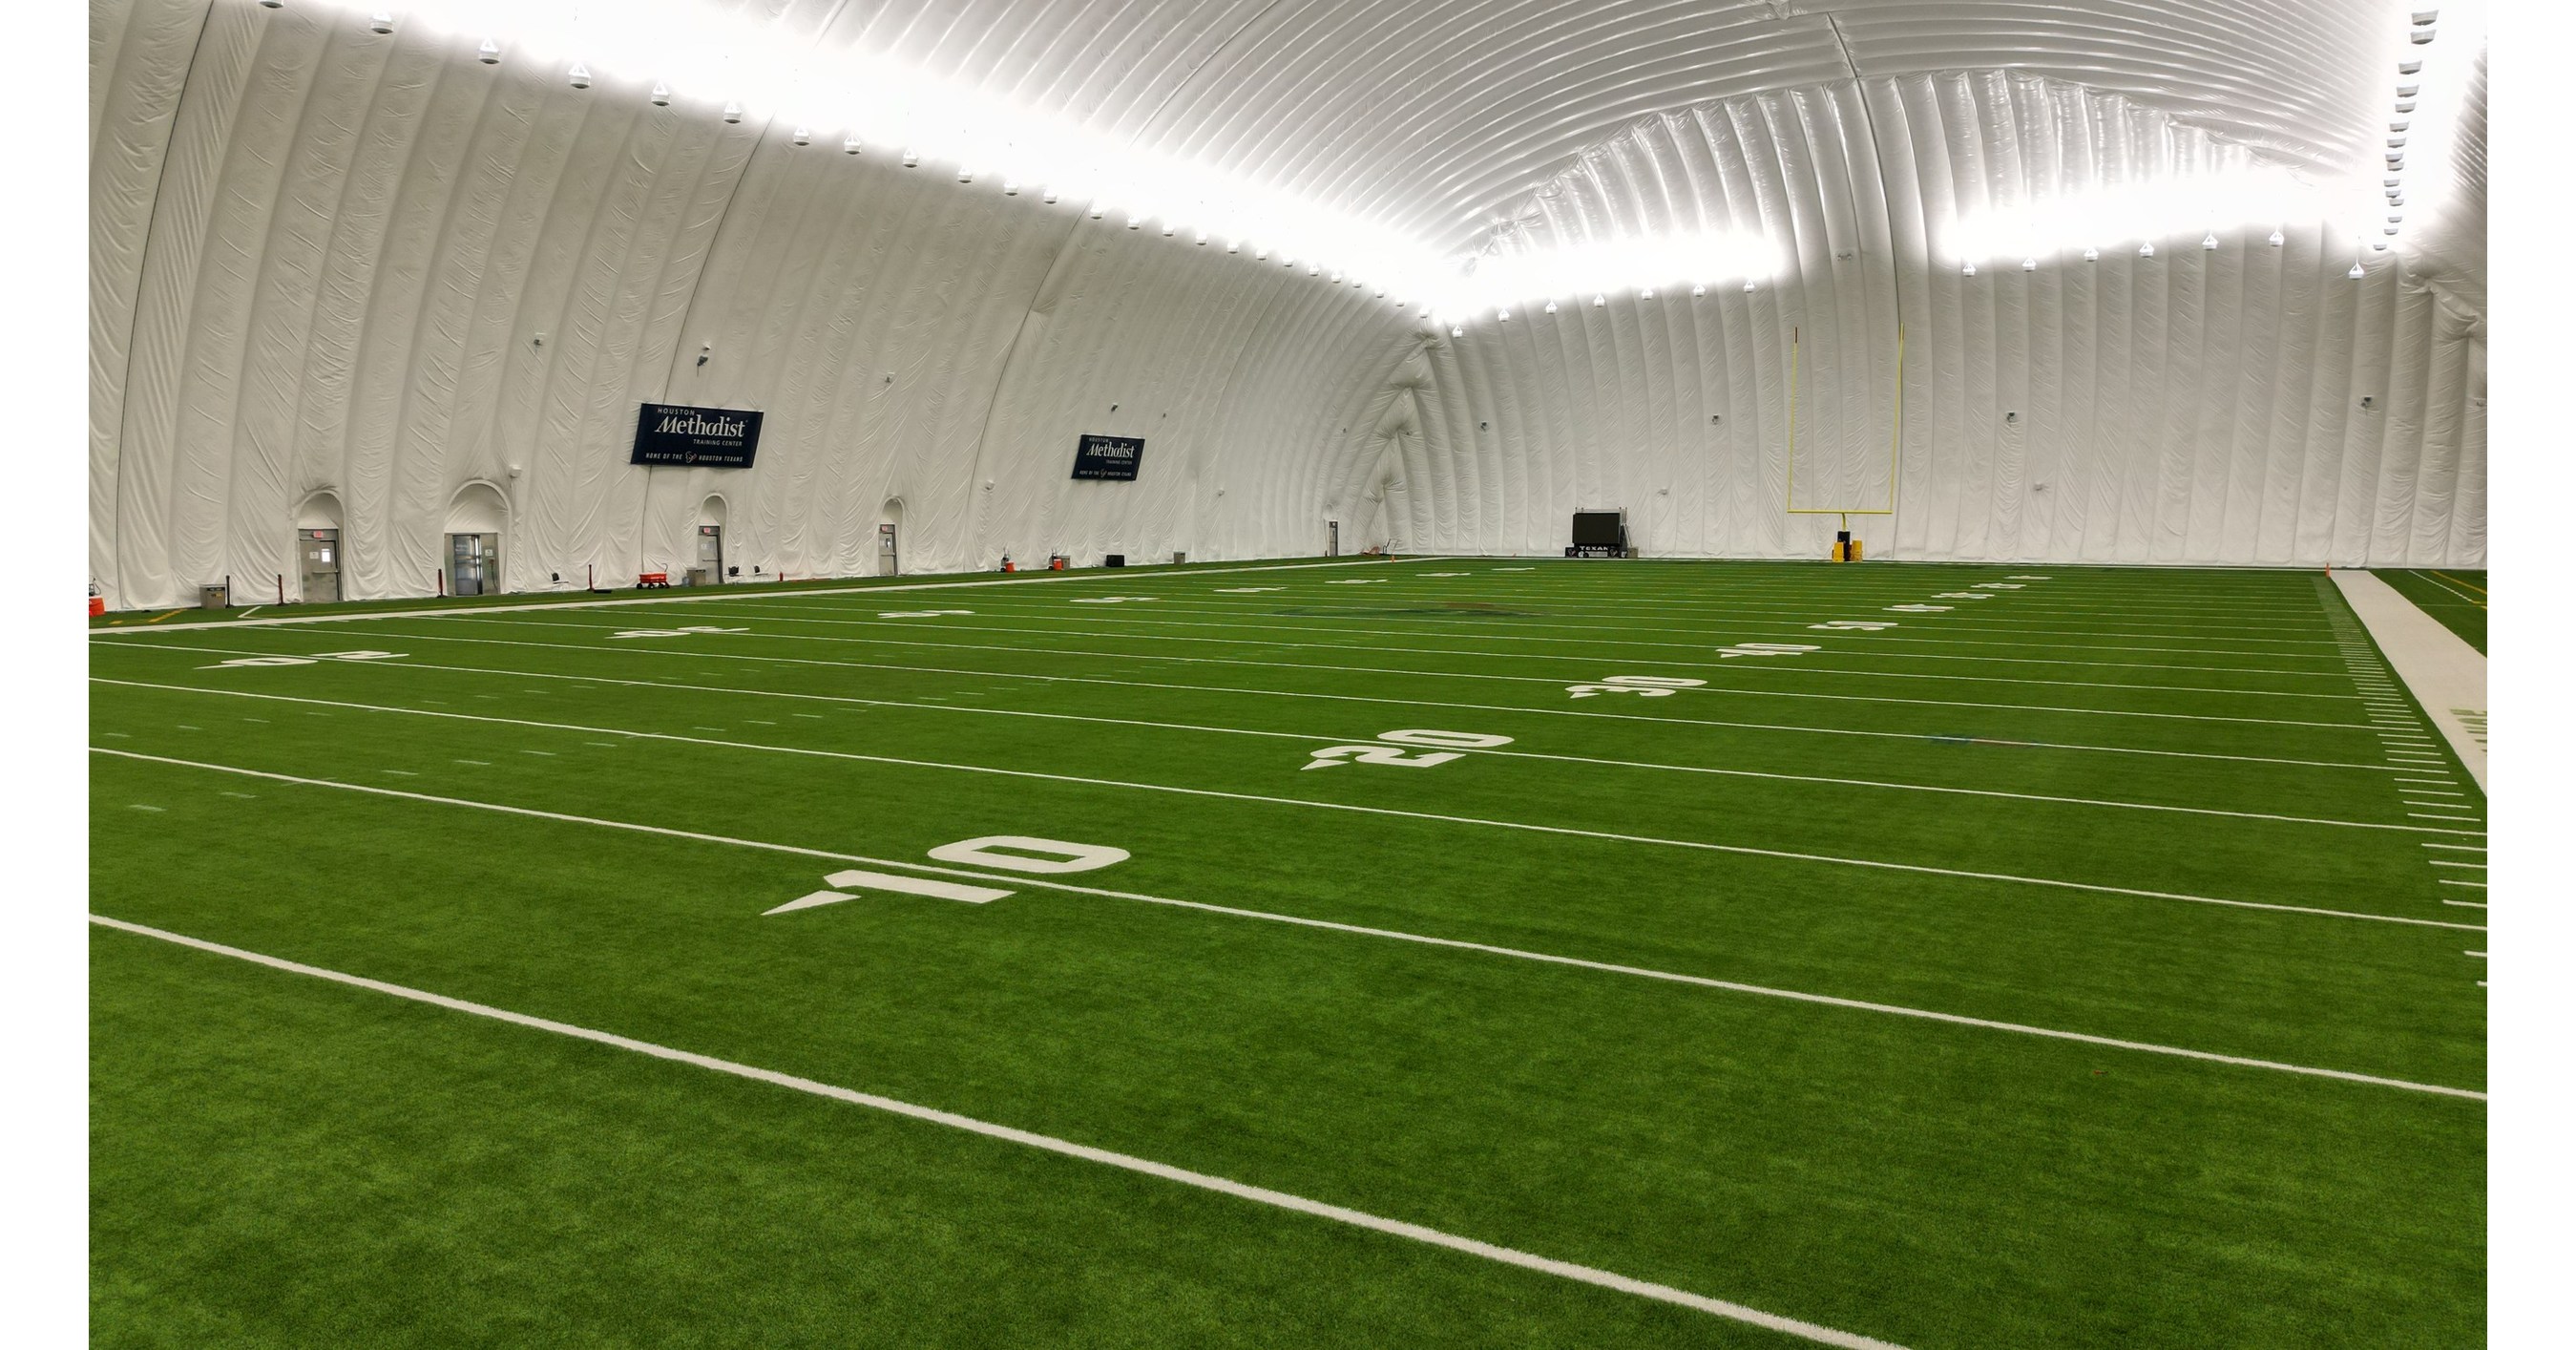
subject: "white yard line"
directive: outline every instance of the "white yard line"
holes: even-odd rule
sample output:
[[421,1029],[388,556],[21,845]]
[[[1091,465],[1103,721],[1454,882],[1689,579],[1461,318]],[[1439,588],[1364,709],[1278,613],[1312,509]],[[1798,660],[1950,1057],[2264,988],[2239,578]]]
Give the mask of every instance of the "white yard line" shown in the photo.
[[[618,654],[724,660],[729,662],[944,674],[1036,682],[1112,686],[1123,690],[1154,689],[1209,694],[1351,702],[1411,708],[1473,711],[1640,722],[1685,726],[1921,741],[1936,739],[1930,732],[1886,731],[1673,716],[1650,716],[1599,711],[1231,686],[1205,686],[1128,678],[1092,677],[753,654],[689,652],[645,647],[618,647]],[[1974,737],[1977,744],[2096,753],[2108,753],[2389,773],[2402,772],[2383,763],[2314,760],[2211,752]],[[600,654],[610,650],[600,645],[437,634],[388,633],[393,638],[487,646]],[[166,654],[276,655],[253,649],[140,644],[133,650]],[[601,676],[565,676],[599,682],[616,682]],[[819,720],[820,715],[799,712],[794,717]]]
[[2468,716],[2483,723],[2487,707],[2485,656],[2378,577],[2362,570],[2335,570],[2331,578],[2410,691],[2483,791],[2487,786],[2487,749],[2482,736],[2469,725]]
[[[1793,661],[1728,662],[1715,656],[1722,639],[1698,648],[1699,660],[1657,659],[1657,665],[1706,673],[1799,675],[1813,677],[2034,685],[2058,689],[2098,689],[2140,692],[2314,699],[2348,703],[2358,701],[2354,694],[2329,691],[2310,692],[1960,674],[1845,669]],[[959,623],[939,630],[946,632],[1170,643],[1324,651],[1347,654],[1354,649],[1351,642],[1304,642],[1254,637],[1195,637],[1110,628],[1061,633],[1048,630]],[[1374,655],[1426,655],[1493,660],[1543,661],[1597,667],[1600,657],[1587,655],[1489,651],[1466,648],[1415,648],[1372,644],[1365,649]],[[876,629],[920,631],[915,625],[897,621],[815,618],[728,611],[711,617]],[[929,645],[871,635],[764,633],[762,637],[859,644]],[[1810,655],[1829,659],[1872,654],[1857,647],[1827,647]],[[1141,653],[1078,653],[1153,660],[1182,659]],[[998,649],[1052,652],[1053,648],[1004,648]],[[1730,687],[1707,692],[1746,692]],[[596,625],[546,625],[591,628]],[[1284,663],[1316,668],[1310,663]]]
[[1415,1224],[929,1107],[580,1026],[284,959],[94,914],[95,925],[305,976],[826,1098],[1458,1252],[1478,1258],[1683,1307],[1846,1350],[1902,1350],[1889,1343],[1604,1270],[1543,1257]]
[[[934,761],[805,747],[789,747],[511,719],[489,719],[414,709],[384,708],[373,710],[410,716],[498,722],[541,729],[623,735],[643,740],[704,745],[722,749],[892,765],[913,768],[1339,812],[1753,857],[1826,866],[1944,877],[2258,911],[2406,925],[2456,928],[2465,926],[2403,916],[2197,895],[2065,880],[1631,834],[1345,803]],[[92,753],[222,771],[258,773],[231,766],[93,746]],[[357,786],[264,773],[260,775],[328,786]]]
[[[1384,559],[1349,558],[1329,561],[1198,568],[1186,571],[1140,568],[1115,578],[1097,571],[1048,575],[1019,574],[1009,579],[987,577],[883,586],[848,586],[765,594],[757,598],[776,599],[866,594],[871,595],[973,587],[1028,586],[1087,581],[1121,585],[1247,572],[1278,572],[1322,568],[1388,565]],[[523,612],[692,603],[744,598],[735,587],[717,586],[704,595],[679,593],[621,599],[552,602],[444,608],[424,608],[307,615],[255,620],[236,619],[184,625],[152,632],[400,619],[437,619]],[[98,635],[120,635],[142,629],[97,630]]]
[[[1874,1014],[1905,1017],[1949,1025],[2478,1100],[2486,1095],[2474,1090],[2261,1059],[1700,976],[1302,916],[1100,888],[1021,874],[1008,875],[754,840],[465,799],[141,755],[131,758],[310,786],[838,862],[850,862],[1111,899],[1442,948]],[[2438,927],[2484,932],[2478,925],[2431,924]]]
[[[1368,625],[1330,615],[1298,615],[1355,625],[1339,628],[1265,621],[1277,616],[1262,613],[1175,608],[1153,614],[1121,614],[1118,627],[1070,629],[1073,635],[1088,637],[1155,636],[1135,633],[1136,628],[1177,627],[1231,631],[1282,631],[1351,638],[1390,634],[1407,637],[1438,638],[1458,632],[1455,618],[1415,627]],[[1835,651],[1837,656],[1873,659],[1938,661],[2190,671],[2201,673],[2262,675],[2296,679],[2345,679],[2337,670],[2292,670],[2105,660],[2095,661],[2007,655],[1972,655],[1880,650],[1888,644],[1941,642],[1945,645],[1982,645],[2051,650],[2039,644],[1999,643],[1967,644],[1892,631],[1870,632],[1867,647]],[[1525,659],[1596,659],[1604,648],[1644,648],[1705,654],[1756,629],[1793,633],[1814,632],[1814,625],[1801,616],[1749,625],[1732,625],[1692,643],[1599,637],[1556,637],[1522,631],[1535,626],[1576,631],[1623,632],[1634,628],[1590,628],[1584,625],[1515,623],[1508,632],[1485,627],[1471,630],[1478,643],[1510,642],[1576,645],[1586,649],[1579,658],[1549,657],[1544,653],[1515,653]],[[719,617],[878,627],[911,625],[856,617],[866,609],[828,611],[854,617],[838,618],[790,614],[783,603],[725,613]],[[1099,623],[1101,615],[1051,613],[1034,609],[993,610],[977,617],[1038,621],[1056,625]],[[1212,614],[1239,613],[1232,622],[1208,622],[1160,617],[1174,611]],[[1345,651],[1355,644],[1348,641],[1327,644],[1271,643],[1266,645],[1319,646]],[[1508,655],[1477,649],[1442,649],[1460,655]],[[979,631],[1018,631],[1045,634],[1039,630],[997,630],[975,625],[954,625]],[[1172,638],[1195,641],[1248,641],[1252,639]],[[1469,610],[1458,617],[1470,619],[1480,617]],[[2174,649],[2136,649],[2171,653]]]
[[[1045,658],[1090,657],[1130,662],[1159,662],[1294,670],[1323,675],[1369,674],[1437,680],[1467,680],[1560,686],[1581,681],[1579,676],[1520,675],[1220,657],[1167,655],[894,638],[850,639],[812,634],[757,634],[758,640],[931,648],[998,653]],[[2367,730],[2361,723],[2076,707],[1785,690],[1711,686],[1680,690],[1683,694],[1741,698],[1769,698],[2051,713],[2214,723],[2306,727],[2344,731]],[[504,619],[509,626],[599,632],[597,626]],[[716,653],[695,650],[687,654],[703,659]],[[403,635],[414,640],[439,640],[431,635]],[[619,650],[670,651],[638,646]]]
[[[1983,789],[1630,760],[1491,748],[1463,748],[1456,752],[1471,756],[1584,764],[1603,767],[1991,798],[2095,808],[2140,810],[2332,827],[2423,833],[2450,833],[2437,827]],[[616,685],[711,694],[818,701],[872,707],[892,707],[978,716],[997,716],[1296,741],[1307,744],[1371,741],[1375,733],[1306,733],[998,708],[962,707],[948,704],[638,680],[614,679]],[[91,676],[91,683],[159,691],[377,711],[421,711],[406,705],[378,705],[317,698]],[[347,663],[364,668],[597,681],[603,677],[559,675],[406,662],[398,666],[378,663]],[[697,726],[691,730],[724,733],[726,728]],[[480,721],[509,721],[495,718],[468,718]],[[2410,801],[2407,805],[2445,805]]]

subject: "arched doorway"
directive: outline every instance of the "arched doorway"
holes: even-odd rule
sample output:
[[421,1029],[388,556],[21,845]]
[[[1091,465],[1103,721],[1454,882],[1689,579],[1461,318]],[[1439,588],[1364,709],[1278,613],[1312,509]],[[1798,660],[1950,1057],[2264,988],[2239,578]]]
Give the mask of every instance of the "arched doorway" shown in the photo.
[[721,585],[726,581],[725,538],[727,504],[721,495],[711,494],[702,501],[696,535],[696,552],[689,579],[692,585]]
[[878,574],[888,576],[898,575],[900,571],[900,532],[905,506],[900,498],[890,498],[882,505],[878,527]]
[[311,492],[298,506],[295,513],[295,552],[298,568],[297,600],[304,603],[335,603],[345,598],[341,579],[346,562],[342,536],[342,505],[336,493],[327,488]]
[[499,593],[505,589],[502,549],[508,521],[508,502],[496,485],[478,479],[462,486],[452,498],[443,535],[445,542],[443,568],[449,593],[461,596]]

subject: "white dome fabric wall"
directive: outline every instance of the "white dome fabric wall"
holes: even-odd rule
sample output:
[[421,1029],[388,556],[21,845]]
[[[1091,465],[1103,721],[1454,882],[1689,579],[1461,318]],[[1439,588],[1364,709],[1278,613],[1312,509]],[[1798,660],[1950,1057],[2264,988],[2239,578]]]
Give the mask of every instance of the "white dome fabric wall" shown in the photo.
[[[559,62],[475,60],[476,39],[311,0],[93,0],[91,572],[118,608],[172,604],[228,574],[246,601],[293,575],[298,524],[343,528],[349,598],[428,594],[450,531],[497,521],[511,590],[687,567],[700,521],[725,525],[730,563],[795,576],[873,573],[879,519],[901,519],[907,571],[980,569],[1012,556],[1253,558],[1321,552],[1329,518],[1349,548],[1555,553],[1578,506],[1625,506],[1648,554],[1819,557],[1834,518],[1788,515],[1791,335],[1798,339],[1796,502],[1898,509],[1854,522],[1876,556],[2185,563],[2481,565],[2484,551],[2483,68],[2474,31],[2443,30],[2466,107],[2444,163],[2450,204],[2351,280],[2352,235],[2310,222],[2158,237],[2154,259],[2115,238],[1961,274],[1952,241],[1962,216],[2093,187],[2243,167],[2343,178],[2376,160],[2402,9],[2335,0],[2174,3],[1654,3],[1650,0],[1287,0],[1140,7],[1101,0],[793,0],[709,5],[816,49],[854,48],[1310,199],[1459,260],[1609,237],[1727,228],[1771,240],[1784,268],[1755,287],[1627,289],[1430,322],[1359,285],[1059,202],[874,145],[843,155],[841,128],[721,119],[722,92],[649,102],[654,71],[606,69],[576,90]],[[639,401],[761,408],[768,418],[755,469],[646,470],[626,464]],[[1140,482],[1070,482],[1074,438],[1089,431],[1146,438]]]

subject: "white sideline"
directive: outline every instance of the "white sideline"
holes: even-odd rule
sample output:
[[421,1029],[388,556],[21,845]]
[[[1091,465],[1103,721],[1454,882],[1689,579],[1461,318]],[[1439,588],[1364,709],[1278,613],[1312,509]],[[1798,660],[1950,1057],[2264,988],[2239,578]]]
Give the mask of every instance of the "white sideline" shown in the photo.
[[1496,1262],[1684,1307],[1847,1350],[1903,1350],[1890,1343],[1600,1269],[1552,1259],[1399,1220],[870,1093],[592,1029],[271,956],[92,913],[93,925],[453,1011],[589,1042],[930,1123],[1459,1252]]
[[[1038,682],[1110,685],[1125,689],[1149,688],[1201,693],[1356,702],[1395,706],[1647,722],[1674,725],[1881,738],[1915,741],[1937,739],[1930,733],[1779,724],[1677,716],[1648,716],[1597,711],[1376,696],[1318,691],[1288,691],[1239,686],[1205,686],[1133,679],[935,667],[896,663],[633,647],[620,649],[624,654],[681,657],[738,662],[931,673]],[[2281,757],[1999,738],[1975,738],[1978,743],[2027,748],[2259,763],[2390,773],[2401,771],[2382,763],[2307,760]],[[598,645],[441,634],[386,632],[385,637],[598,654]],[[277,653],[248,649],[148,644],[106,644],[168,654],[192,653],[270,655]],[[610,677],[561,676],[607,682]]]
[[[620,599],[393,610],[307,615],[255,620],[231,619],[158,628],[91,629],[93,638],[228,628],[419,618],[441,619],[466,616],[553,610],[687,603],[744,598],[739,591],[758,582],[710,587],[707,595],[682,593]],[[1200,576],[1374,564],[1389,560],[1380,558],[1348,558],[1333,561],[1194,568],[1184,571],[1161,571],[1146,567],[1115,579],[1100,571],[1016,575],[1013,579],[990,577],[881,586],[847,586],[762,594],[759,599],[860,594],[870,595],[965,587],[1038,585],[1072,581],[1140,582],[1175,576]]]
[[[2484,1101],[2487,1094],[2467,1089],[2200,1050],[1728,980],[1295,915],[1101,888],[1029,875],[1004,876],[953,867],[869,856],[393,789],[323,780],[125,752],[103,751],[128,758],[298,784],[499,813],[833,861],[862,863],[1174,908],[1404,942],[1744,994],[2050,1039]],[[763,916],[828,903],[817,894],[767,912]],[[2442,924],[2437,926],[2484,932],[2482,925]]]
[[[1461,747],[1459,754],[1763,780],[1923,792],[2097,808],[2126,809],[2318,826],[2435,834],[2462,833],[2442,827],[2339,819],[1939,785],[1627,760],[1523,750]],[[1297,741],[1310,744],[1372,739],[1365,733],[1304,733],[887,699],[556,673],[516,671],[422,663],[347,662],[358,668],[496,675],[752,697],[767,697],[986,716],[1002,716]],[[90,683],[177,693],[240,698],[376,711],[426,711],[391,705],[376,705],[300,696],[90,676]],[[485,721],[511,720],[442,712],[431,714]],[[724,728],[698,726],[692,730],[723,733]],[[2406,801],[2408,805],[2441,806],[2445,803]]]
[[2472,731],[2462,714],[2483,719],[2487,709],[2486,658],[2455,633],[2369,571],[2336,569],[2331,575],[2334,582],[2397,673],[2483,791],[2487,786],[2487,750],[2482,737]]

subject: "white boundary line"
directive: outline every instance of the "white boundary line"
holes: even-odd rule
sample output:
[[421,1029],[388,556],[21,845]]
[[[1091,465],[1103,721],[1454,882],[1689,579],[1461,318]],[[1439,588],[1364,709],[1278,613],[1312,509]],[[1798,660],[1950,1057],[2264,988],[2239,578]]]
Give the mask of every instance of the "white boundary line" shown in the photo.
[[[482,801],[127,753],[127,758],[372,795],[840,862],[852,862],[1167,907],[1463,951],[1685,985],[1959,1026],[2484,1101],[2487,1094],[2467,1089],[2282,1062],[1754,984],[1356,924],[1094,887],[1021,874],[1004,875],[946,866],[738,838],[647,824],[580,816]],[[2483,926],[2437,925],[2483,932]]]
[[553,1020],[253,952],[93,913],[88,920],[94,925],[313,978],[809,1094],[1451,1250],[1487,1260],[1687,1308],[1846,1350],[1902,1350],[1893,1344],[1600,1269],[1552,1259],[1419,1225],[896,1099]]
[[[1604,767],[1968,796],[2094,808],[2129,809],[2292,824],[2436,834],[2461,833],[2439,827],[2286,815],[2282,814],[1826,776],[1641,761],[1496,748],[1461,748],[1457,753],[1475,756],[1581,764]],[[1309,744],[1372,740],[1375,734],[1305,733],[924,702],[553,673],[510,671],[409,662],[347,661],[339,664],[364,668],[493,675],[740,696],[778,698],[987,716],[1000,716],[1297,741]],[[378,711],[413,711],[400,705],[375,705],[301,696],[190,685],[173,685],[92,675],[92,684]],[[2445,803],[2404,800],[2405,805],[2441,806]],[[692,726],[692,730],[723,733],[723,727]],[[468,717],[480,721],[509,721],[501,718]],[[465,717],[469,715],[440,712],[432,715]]]
[[[90,629],[90,637],[117,637],[147,631],[154,634],[177,631],[416,618],[442,619],[505,613],[687,603],[746,598],[739,591],[758,582],[707,588],[714,593],[703,595],[683,593],[619,599],[411,609],[308,615],[256,620],[234,619],[148,629],[140,626]],[[1387,559],[1349,558],[1329,561],[1198,568],[1182,571],[1163,571],[1147,566],[1125,576],[1110,576],[1103,570],[1049,574],[1014,574],[1014,578],[989,577],[881,586],[846,586],[760,594],[762,599],[863,594],[885,594],[966,587],[1027,586],[1076,581],[1139,583],[1179,576],[1199,576],[1382,564]]]
[[[2272,912],[2405,925],[2485,931],[2482,927],[2403,916],[2194,895],[2059,879],[1944,868],[1934,866],[1591,830],[1581,828],[1412,811],[1396,808],[1205,789],[799,747],[718,740],[708,738],[367,705],[345,705],[379,712],[608,735],[746,751],[833,759],[1342,812],[1764,858],[1829,866],[1840,866]],[[309,779],[230,766],[93,746],[90,753],[266,777],[311,785],[371,790],[329,779]]]
[[[1129,662],[1164,662],[1298,670],[1320,675],[1366,674],[1441,680],[1470,680],[1563,686],[1585,680],[1583,676],[1519,675],[1438,669],[1396,668],[1213,656],[1190,656],[876,637],[865,638],[793,633],[746,634],[754,640],[840,644],[844,646],[920,647],[998,653],[1037,658],[1094,657]],[[2364,722],[2331,722],[2111,708],[2091,708],[1710,685],[1678,691],[1685,694],[1741,698],[1776,698],[2134,718],[2274,726],[2292,726],[2350,732],[2370,730]],[[498,625],[603,633],[599,625],[498,619]],[[417,635],[415,640],[436,640],[427,635]]]
[[[1579,709],[1487,704],[1415,698],[1399,698],[1318,691],[1289,691],[1240,686],[1207,686],[1122,678],[1077,676],[744,653],[721,653],[637,646],[617,648],[619,653],[765,664],[784,664],[836,669],[884,670],[1041,682],[1158,689],[1198,693],[1356,702],[1417,709],[1427,708],[1614,720],[1686,726],[1881,738],[1921,742],[1953,742],[1959,739],[1933,733],[1765,723],[1679,716],[1648,716]],[[2404,771],[2382,763],[2312,760],[2213,752],[1976,737],[1971,743],[2022,748],[2124,754],[2350,770],[2388,774]],[[607,650],[597,645],[388,631],[384,637],[409,641],[432,641],[598,654]],[[294,655],[259,649],[149,644],[104,644],[159,654]],[[534,672],[506,670],[495,673],[530,674]],[[611,677],[582,677],[578,678],[608,681]]]

